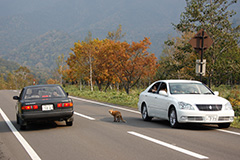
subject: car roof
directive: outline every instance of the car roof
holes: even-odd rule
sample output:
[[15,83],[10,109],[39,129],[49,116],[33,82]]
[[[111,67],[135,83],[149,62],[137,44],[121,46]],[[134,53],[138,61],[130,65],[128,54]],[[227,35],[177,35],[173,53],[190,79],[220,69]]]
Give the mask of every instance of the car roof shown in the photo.
[[41,85],[33,85],[24,87],[25,89],[30,88],[44,87],[50,87],[61,86],[57,84],[43,84]]
[[160,80],[156,82],[160,82],[173,83],[193,83],[191,82],[198,83],[202,83],[200,81],[192,80],[187,80],[175,79],[177,80],[171,79],[173,80]]

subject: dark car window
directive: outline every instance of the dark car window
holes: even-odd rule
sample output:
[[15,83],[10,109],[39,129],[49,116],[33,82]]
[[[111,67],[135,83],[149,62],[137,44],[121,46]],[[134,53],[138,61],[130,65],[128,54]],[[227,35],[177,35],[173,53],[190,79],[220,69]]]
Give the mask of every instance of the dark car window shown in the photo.
[[167,87],[166,83],[163,82],[160,87],[160,92],[161,90],[167,92]]
[[153,93],[158,93],[158,89],[160,84],[160,82],[155,83],[151,88],[150,88],[148,92]]
[[45,86],[41,87],[35,87],[27,88],[24,96],[24,99],[30,99],[39,98],[56,97],[64,97],[66,96],[64,92],[61,88],[62,87],[56,86]]
[[22,98],[23,100],[24,94],[25,89],[23,88],[19,96],[21,100]]

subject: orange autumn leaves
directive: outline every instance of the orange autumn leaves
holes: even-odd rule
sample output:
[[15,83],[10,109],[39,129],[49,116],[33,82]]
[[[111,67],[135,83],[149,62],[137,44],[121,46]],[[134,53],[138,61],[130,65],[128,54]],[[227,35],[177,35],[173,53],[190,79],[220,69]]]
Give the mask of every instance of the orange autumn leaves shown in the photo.
[[71,73],[72,78],[78,79],[80,77],[90,81],[96,82],[96,83],[100,91],[104,85],[106,89],[110,84],[120,83],[128,94],[130,89],[131,88],[142,79],[147,78],[153,78],[158,67],[157,60],[154,54],[150,54],[147,50],[151,44],[148,38],[144,38],[142,41],[129,43],[125,42],[116,41],[107,39],[102,40],[96,39],[90,40],[88,43],[83,41],[75,43],[72,49],[73,53],[70,53],[70,57],[67,59],[67,63],[69,66],[69,73]]

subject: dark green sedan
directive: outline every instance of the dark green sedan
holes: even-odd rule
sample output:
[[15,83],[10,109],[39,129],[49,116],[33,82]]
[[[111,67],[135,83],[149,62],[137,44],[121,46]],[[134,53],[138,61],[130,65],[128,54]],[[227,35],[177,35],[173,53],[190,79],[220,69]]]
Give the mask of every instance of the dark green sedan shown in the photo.
[[72,99],[68,97],[68,93],[66,93],[60,85],[50,84],[52,85],[35,85],[24,87],[21,92],[19,96],[14,96],[12,99],[17,100],[16,109],[16,116],[17,122],[20,126],[20,129],[26,129],[27,125],[36,122],[62,121],[66,121],[66,125],[68,126],[72,126],[73,122],[73,113],[74,115],[73,107],[73,103]]

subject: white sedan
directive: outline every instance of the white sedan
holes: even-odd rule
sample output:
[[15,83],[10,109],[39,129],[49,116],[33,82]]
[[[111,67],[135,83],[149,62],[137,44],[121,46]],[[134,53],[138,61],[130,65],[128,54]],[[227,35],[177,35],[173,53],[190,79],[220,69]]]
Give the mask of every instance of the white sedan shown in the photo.
[[198,81],[186,80],[159,80],[150,85],[146,90],[141,93],[139,97],[138,108],[142,115],[143,120],[150,121],[154,117],[169,120],[171,127],[175,128],[181,123],[198,123],[217,124],[221,128],[228,128],[234,119],[234,112],[231,105],[229,101],[221,97],[219,97],[217,92],[212,91],[202,83]]

